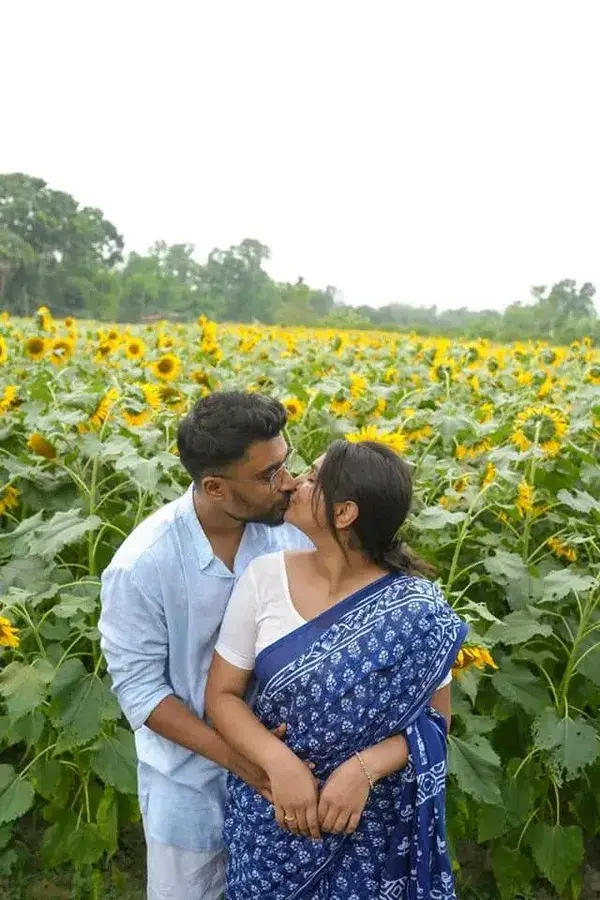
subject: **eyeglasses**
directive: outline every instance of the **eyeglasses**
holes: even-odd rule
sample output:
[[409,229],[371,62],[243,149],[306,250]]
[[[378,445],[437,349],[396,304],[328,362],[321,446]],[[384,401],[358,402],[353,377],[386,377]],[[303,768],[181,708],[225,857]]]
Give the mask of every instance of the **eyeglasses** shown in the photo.
[[258,478],[248,479],[237,478],[223,474],[219,474],[214,476],[240,483],[248,483],[257,485],[268,486],[271,491],[277,490],[281,483],[284,473],[288,472],[288,465],[292,451],[289,450],[283,463],[274,471],[269,475],[262,476]]

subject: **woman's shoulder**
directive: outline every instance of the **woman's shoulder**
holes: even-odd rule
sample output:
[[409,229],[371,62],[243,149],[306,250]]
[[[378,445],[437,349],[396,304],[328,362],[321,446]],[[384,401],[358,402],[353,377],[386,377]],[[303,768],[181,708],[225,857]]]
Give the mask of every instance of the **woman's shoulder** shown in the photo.
[[397,572],[392,583],[407,596],[414,595],[415,599],[419,598],[441,602],[446,602],[443,592],[438,584],[423,576]]

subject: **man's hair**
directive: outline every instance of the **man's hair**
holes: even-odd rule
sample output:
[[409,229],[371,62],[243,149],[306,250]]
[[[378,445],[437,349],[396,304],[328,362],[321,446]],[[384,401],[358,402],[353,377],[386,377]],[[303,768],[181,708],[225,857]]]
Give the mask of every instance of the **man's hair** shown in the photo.
[[179,423],[177,444],[181,462],[195,483],[199,482],[202,477],[243,458],[253,443],[273,439],[281,432],[287,421],[287,412],[278,400],[259,393],[245,393],[241,391],[224,391],[213,393],[197,401],[191,410]]

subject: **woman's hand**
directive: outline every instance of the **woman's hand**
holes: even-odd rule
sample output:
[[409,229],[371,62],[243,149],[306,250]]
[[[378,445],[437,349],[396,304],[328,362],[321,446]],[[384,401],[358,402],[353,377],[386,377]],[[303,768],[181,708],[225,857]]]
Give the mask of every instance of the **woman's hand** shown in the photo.
[[356,831],[370,792],[370,786],[357,757],[353,755],[336,769],[332,773],[321,790],[318,811],[319,823],[323,832],[350,834]]
[[273,758],[267,767],[276,820],[281,827],[289,832],[317,838],[321,837],[318,818],[318,784],[307,764],[302,761],[288,748],[282,745],[281,750]]

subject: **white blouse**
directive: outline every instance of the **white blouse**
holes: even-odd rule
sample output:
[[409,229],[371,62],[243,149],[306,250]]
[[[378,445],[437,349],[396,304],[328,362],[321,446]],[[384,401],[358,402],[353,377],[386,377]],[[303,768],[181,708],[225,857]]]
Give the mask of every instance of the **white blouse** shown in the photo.
[[[307,622],[298,612],[291,599],[283,550],[258,557],[250,563],[234,588],[227,607],[215,649],[223,659],[240,669],[253,671],[256,658],[261,651]],[[438,687],[443,687],[451,682],[452,677],[450,672]]]

